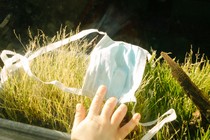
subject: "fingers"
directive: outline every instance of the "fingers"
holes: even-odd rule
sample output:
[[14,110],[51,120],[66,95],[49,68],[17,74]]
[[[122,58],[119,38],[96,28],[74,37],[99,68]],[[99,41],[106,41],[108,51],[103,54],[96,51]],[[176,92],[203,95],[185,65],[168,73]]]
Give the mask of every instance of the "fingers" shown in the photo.
[[122,127],[120,128],[119,132],[121,139],[123,139],[134,129],[136,125],[138,125],[140,119],[140,115],[141,114],[137,113],[135,114],[134,114],[131,120],[126,124]]
[[107,90],[105,86],[100,86],[97,91],[95,96],[94,97],[89,110],[88,116],[95,115],[99,115],[99,114],[101,110],[101,108],[105,94],[106,94],[106,90]]
[[101,115],[104,119],[109,120],[110,120],[112,114],[113,114],[115,107],[117,103],[117,99],[114,97],[112,97],[108,99],[105,104],[102,110]]
[[121,104],[116,110],[113,114],[111,120],[111,124],[115,124],[113,125],[118,127],[122,121],[127,112],[127,106],[125,104]]
[[86,113],[84,106],[81,104],[77,104],[76,107],[76,111],[73,125],[73,130],[77,125],[78,127],[78,125],[81,121],[85,119]]

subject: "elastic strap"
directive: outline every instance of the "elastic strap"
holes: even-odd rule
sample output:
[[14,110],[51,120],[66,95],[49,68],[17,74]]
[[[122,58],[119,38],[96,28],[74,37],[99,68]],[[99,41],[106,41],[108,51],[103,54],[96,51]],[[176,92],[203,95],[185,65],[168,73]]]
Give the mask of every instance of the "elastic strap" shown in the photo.
[[[143,123],[139,122],[139,125],[146,126],[150,126],[156,124],[153,128],[148,131],[142,138],[141,140],[148,140],[152,138],[165,124],[169,122],[174,121],[177,117],[176,113],[174,109],[169,109],[169,110],[162,115],[162,116],[155,120],[149,122]],[[131,112],[133,115],[135,112],[135,108],[137,104],[137,102],[135,102],[135,104]]]
[[[0,56],[4,64],[4,66],[1,71],[0,76],[1,74],[1,82],[0,87],[2,87],[4,82],[8,80],[8,76],[10,75],[18,69],[22,67],[24,70],[28,75],[36,80],[41,82],[45,84],[50,84],[54,85],[60,89],[65,92],[76,94],[81,94],[81,89],[67,87],[62,83],[56,80],[51,81],[49,82],[45,82],[40,79],[33,74],[30,68],[30,66],[29,62],[35,58],[48,52],[52,51],[73,41],[75,41],[84,37],[91,33],[98,32],[96,33],[103,34],[107,34],[103,32],[100,32],[96,29],[87,29],[89,30],[84,30],[75,35],[74,35],[70,37],[56,42],[48,45],[39,49],[33,53],[27,57],[11,51],[7,50],[3,50]],[[12,55],[11,56],[9,59],[8,55]]]

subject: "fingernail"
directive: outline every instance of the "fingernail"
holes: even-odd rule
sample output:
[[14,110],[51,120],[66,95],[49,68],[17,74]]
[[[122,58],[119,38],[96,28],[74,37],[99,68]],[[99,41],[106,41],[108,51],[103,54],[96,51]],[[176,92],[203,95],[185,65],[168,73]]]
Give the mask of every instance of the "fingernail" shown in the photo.
[[81,108],[81,104],[77,104],[76,106],[76,110],[80,110]]
[[135,120],[140,120],[141,115],[138,113],[137,113],[133,116]]
[[122,110],[127,110],[127,106],[125,104],[121,104],[120,106]]
[[108,100],[111,102],[114,102],[116,105],[118,101],[115,97],[110,97]]
[[107,89],[105,85],[100,85],[99,88],[102,89],[106,91]]

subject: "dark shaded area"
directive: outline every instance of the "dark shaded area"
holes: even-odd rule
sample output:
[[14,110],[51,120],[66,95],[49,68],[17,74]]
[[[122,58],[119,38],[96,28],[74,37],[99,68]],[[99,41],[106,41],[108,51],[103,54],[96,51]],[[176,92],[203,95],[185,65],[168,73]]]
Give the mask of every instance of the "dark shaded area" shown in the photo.
[[22,41],[26,44],[28,39],[27,32],[28,26],[35,36],[37,28],[43,30],[46,35],[51,36],[55,34],[59,29],[61,25],[68,26],[68,30],[75,30],[78,25],[81,24],[81,29],[94,28],[98,28],[99,30],[107,32],[114,40],[121,40],[138,45],[149,50],[152,48],[153,50],[157,50],[159,55],[159,51],[172,52],[172,57],[176,57],[182,61],[185,55],[190,49],[192,47],[195,53],[199,48],[201,53],[205,53],[209,58],[210,54],[210,31],[209,27],[210,23],[210,0],[131,0],[127,1],[121,0],[62,0],[59,1],[55,0],[35,0],[37,1],[29,0],[0,0],[0,25],[8,14],[12,14],[8,23],[3,27],[0,26],[0,43],[1,49],[20,49],[20,44],[14,36],[13,29],[22,37]]

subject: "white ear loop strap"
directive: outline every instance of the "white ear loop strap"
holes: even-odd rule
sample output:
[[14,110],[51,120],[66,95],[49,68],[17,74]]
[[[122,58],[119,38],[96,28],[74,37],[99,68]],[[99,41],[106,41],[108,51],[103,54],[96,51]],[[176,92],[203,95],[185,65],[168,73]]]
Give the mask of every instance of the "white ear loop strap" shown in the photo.
[[89,30],[84,30],[80,32],[79,33],[74,35],[70,37],[56,42],[48,45],[44,47],[41,48],[28,57],[29,61],[43,54],[51,51],[61,47],[62,46],[63,46],[71,42],[75,41],[84,37],[85,36],[90,34],[91,33],[98,32],[96,33],[103,34],[107,34],[103,32],[100,32],[96,29],[87,29]]
[[[177,117],[174,109],[170,109],[165,113],[162,116],[156,120],[150,122],[144,123],[140,123],[140,125],[144,126],[148,126],[153,124],[157,122],[157,123],[153,128],[148,131],[146,135],[143,136],[141,140],[148,140],[152,138],[164,125],[164,124],[175,120]],[[161,119],[164,118],[163,120]]]
[[[141,140],[150,140],[164,125],[165,124],[169,122],[174,121],[177,117],[176,113],[174,109],[169,109],[169,110],[162,115],[162,116],[155,120],[149,122],[143,123],[139,122],[139,125],[146,126],[150,126],[156,124],[154,123],[158,123],[144,135]],[[133,114],[136,112],[134,111],[137,104],[137,102],[135,102],[135,104],[131,112]]]
[[[100,34],[107,34],[103,32],[100,32],[96,29],[90,29],[88,30],[84,30],[75,35],[57,42],[53,43],[41,48],[33,53],[27,57],[11,51],[7,50],[2,51],[1,55],[0,56],[4,64],[4,66],[0,73],[1,77],[1,79],[0,88],[1,88],[4,82],[8,80],[8,76],[10,75],[17,70],[17,69],[22,67],[24,70],[28,75],[28,76],[32,77],[36,80],[41,82],[45,84],[50,84],[54,85],[62,90],[62,91],[75,94],[81,94],[81,89],[67,87],[62,83],[56,80],[51,81],[49,82],[45,82],[40,79],[33,74],[30,68],[30,66],[29,62],[35,58],[41,55],[54,50],[71,42],[79,39],[91,33],[96,32]],[[9,58],[8,55],[12,55],[13,56]]]

